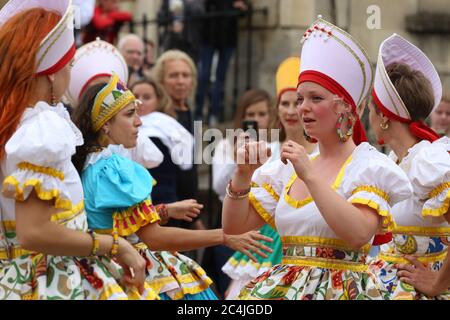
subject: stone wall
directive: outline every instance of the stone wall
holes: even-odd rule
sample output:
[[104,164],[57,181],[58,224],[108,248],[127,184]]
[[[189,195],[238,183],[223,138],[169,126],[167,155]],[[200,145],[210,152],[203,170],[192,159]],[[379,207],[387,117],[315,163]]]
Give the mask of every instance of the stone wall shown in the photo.
[[[379,46],[382,41],[394,32],[400,34],[418,45],[431,59],[440,73],[445,87],[450,91],[450,34],[446,35],[410,34],[406,29],[405,18],[409,15],[425,12],[450,14],[449,0],[299,0],[252,0],[255,8],[268,8],[268,15],[256,14],[254,18],[254,24],[252,54],[252,86],[266,89],[273,93],[275,89],[274,74],[279,63],[288,56],[299,55],[301,51],[300,38],[311,22],[320,14],[326,19],[336,23],[340,27],[348,31],[356,37],[366,49],[374,64],[376,60]],[[240,95],[246,87],[247,46],[248,34],[245,27],[245,21],[242,22],[239,51],[239,68],[238,89]],[[162,0],[131,0],[124,2],[123,6],[135,12],[137,17],[141,17],[143,12],[147,13],[150,19],[154,18]],[[227,83],[227,105],[231,104],[235,78],[233,73],[235,68],[231,65]],[[373,22],[374,13],[379,12],[380,28],[371,30],[368,27],[368,21]],[[148,29],[151,37],[156,40],[156,28],[152,27]],[[228,108],[228,119],[232,111]]]
[[[394,32],[400,34],[419,46],[431,59],[440,73],[445,86],[450,90],[450,35],[418,35],[407,32],[405,26],[405,19],[407,15],[423,12],[429,12],[450,13],[450,7],[447,0],[396,0],[336,0],[336,14],[332,14],[332,0],[279,0],[275,1],[253,0],[256,7],[267,5],[270,12],[267,18],[255,18],[257,27],[254,33],[253,85],[274,91],[274,73],[279,62],[289,55],[297,55],[301,53],[300,38],[305,30],[318,14],[322,14],[325,19],[336,22],[338,26],[348,31],[358,39],[366,49],[374,64],[376,60],[379,46],[382,41]],[[368,29],[367,23],[373,16],[373,11],[367,12],[368,8],[375,5],[379,8],[381,23],[381,28],[372,30]],[[243,29],[241,43],[245,44],[246,33]],[[246,62],[243,58],[241,68],[245,67]]]

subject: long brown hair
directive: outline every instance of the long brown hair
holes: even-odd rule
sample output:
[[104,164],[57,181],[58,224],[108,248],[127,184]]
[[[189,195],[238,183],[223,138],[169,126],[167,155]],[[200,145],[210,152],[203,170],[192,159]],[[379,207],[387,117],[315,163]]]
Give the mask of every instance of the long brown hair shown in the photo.
[[0,29],[0,59],[1,63],[0,68],[0,160],[4,158],[5,154],[5,145],[17,128],[21,118],[36,88],[35,74],[37,70],[36,59],[41,42],[56,25],[61,18],[59,14],[45,10],[41,8],[34,8],[20,13],[8,20]]
[[72,158],[72,162],[81,176],[88,153],[100,151],[101,147],[98,141],[102,131],[94,132],[92,125],[91,114],[97,94],[108,84],[106,83],[100,83],[88,88],[82,96],[79,105],[75,110],[72,116],[72,120],[82,133],[84,140],[84,145],[77,147],[76,153]]

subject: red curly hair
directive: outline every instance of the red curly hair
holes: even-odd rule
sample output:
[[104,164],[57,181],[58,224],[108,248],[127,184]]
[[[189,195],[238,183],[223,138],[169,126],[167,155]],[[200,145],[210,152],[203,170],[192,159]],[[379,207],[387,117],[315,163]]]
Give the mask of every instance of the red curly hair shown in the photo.
[[47,35],[57,24],[61,18],[60,14],[39,8],[36,8],[27,10],[16,15],[6,22],[0,29],[0,143],[0,161],[5,157],[5,145],[15,131],[25,110],[29,105],[31,97],[36,85],[35,75],[37,70],[36,59],[40,44]]

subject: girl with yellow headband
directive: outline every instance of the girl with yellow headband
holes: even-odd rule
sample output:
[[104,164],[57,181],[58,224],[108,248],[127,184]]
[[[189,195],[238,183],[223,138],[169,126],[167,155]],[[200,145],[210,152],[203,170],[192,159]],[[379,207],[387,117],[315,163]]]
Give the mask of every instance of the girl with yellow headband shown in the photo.
[[267,247],[254,240],[271,240],[266,237],[252,233],[241,236],[231,236],[224,234],[222,230],[191,231],[177,228],[161,227],[159,223],[161,218],[151,201],[151,194],[155,181],[144,167],[130,159],[130,149],[136,146],[139,127],[142,123],[137,113],[139,105],[133,94],[119,80],[114,74],[108,84],[100,84],[93,86],[87,90],[74,116],[74,120],[85,136],[85,145],[77,150],[82,154],[88,154],[82,174],[83,187],[86,195],[86,206],[89,226],[99,233],[116,233],[130,241],[147,261],[147,283],[164,299],[182,299],[193,300],[217,299],[210,288],[212,281],[198,264],[181,254],[164,251],[152,252],[151,250],[185,251],[222,244],[230,246],[237,250],[248,247],[255,252],[264,255],[261,250],[271,251]]

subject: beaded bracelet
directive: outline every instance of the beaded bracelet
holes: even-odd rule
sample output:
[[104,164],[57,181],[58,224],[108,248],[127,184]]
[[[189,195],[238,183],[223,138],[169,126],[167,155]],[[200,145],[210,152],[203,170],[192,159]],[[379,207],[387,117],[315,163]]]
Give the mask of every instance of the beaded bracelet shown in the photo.
[[111,257],[115,257],[118,253],[119,249],[119,236],[117,231],[115,231],[112,233],[113,239],[113,243],[111,251]]
[[169,220],[169,215],[167,206],[165,204],[161,204],[156,206],[156,210],[158,213],[161,219],[161,224],[164,224],[168,222]]
[[88,232],[90,235],[93,241],[92,251],[91,252],[91,256],[97,256],[98,251],[100,246],[100,242],[98,238],[96,233],[91,229],[89,229]]
[[241,200],[247,198],[251,190],[251,186],[247,189],[242,191],[236,191],[232,190],[232,182],[230,179],[230,181],[226,188],[226,195],[230,198],[234,200]]

